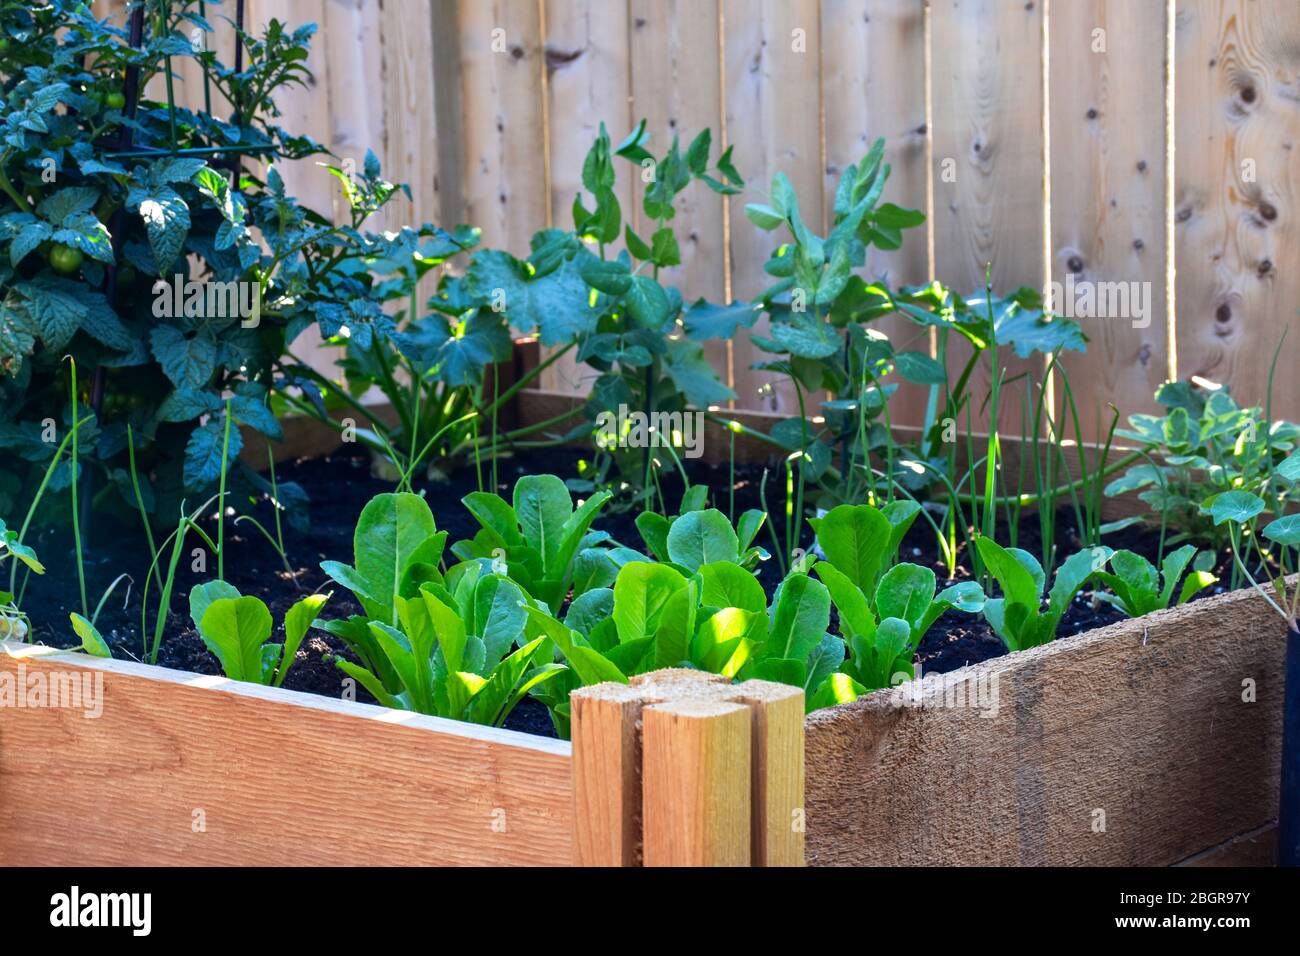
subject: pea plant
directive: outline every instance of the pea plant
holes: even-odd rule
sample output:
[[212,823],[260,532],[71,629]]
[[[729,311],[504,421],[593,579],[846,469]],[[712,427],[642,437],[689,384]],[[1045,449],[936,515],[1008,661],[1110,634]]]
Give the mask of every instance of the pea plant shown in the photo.
[[[1264,415],[1262,408],[1240,408],[1226,389],[1182,381],[1163,384],[1154,397],[1167,411],[1161,416],[1138,414],[1129,417],[1129,428],[1116,430],[1116,437],[1136,444],[1146,458],[1105,487],[1107,496],[1133,492],[1150,507],[1150,514],[1138,520],[1159,527],[1170,544],[1188,540],[1220,551],[1230,545],[1227,527],[1205,506],[1216,494],[1256,487],[1272,514],[1278,515],[1295,496],[1293,487],[1279,470],[1282,463],[1294,450],[1300,437],[1300,426]],[[1132,521],[1112,523],[1114,529]]]
[[[649,153],[645,121],[616,146],[603,126],[585,159],[581,176],[584,193],[573,197],[571,230],[549,229],[534,234],[527,261],[501,250],[478,252],[465,276],[474,301],[500,308],[516,332],[538,335],[541,345],[555,348],[547,363],[575,349],[577,359],[598,373],[583,413],[593,429],[603,414],[617,419],[621,409],[646,414],[703,410],[736,397],[704,357],[701,341],[732,336],[737,326],[752,322],[752,310],[746,304],[721,305],[698,301],[688,306],[679,291],[661,282],[661,270],[681,264],[680,246],[672,225],[679,196],[694,183],[727,196],[744,187],[727,148],[711,164],[712,134],[707,129],[698,134],[683,153],[677,137],[659,159]],[[595,459],[572,484],[575,490],[590,491],[606,483],[641,495],[651,486],[651,466],[671,465],[671,444],[632,448],[617,439],[600,445]],[[618,157],[648,172],[642,207],[651,232],[646,238],[627,224],[615,190]]]

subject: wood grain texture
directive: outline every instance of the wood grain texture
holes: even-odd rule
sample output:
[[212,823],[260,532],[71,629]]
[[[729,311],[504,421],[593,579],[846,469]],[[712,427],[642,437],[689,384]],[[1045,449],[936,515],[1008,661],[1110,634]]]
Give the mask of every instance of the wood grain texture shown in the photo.
[[[683,151],[702,129],[712,129],[713,160],[725,149],[719,51],[720,20],[717,0],[630,0],[629,45],[633,120],[646,119],[651,151],[662,156],[675,136],[680,136]],[[682,192],[675,204],[674,226],[681,251],[682,264],[660,271],[661,282],[678,287],[688,304],[701,297],[715,303],[725,303],[728,289],[724,221],[729,200],[698,183]],[[734,346],[729,340],[704,343],[706,355],[724,383],[733,385]],[[645,192],[639,179],[633,179],[634,206],[629,220],[639,232],[645,219],[641,206]],[[746,177],[749,171],[741,165],[739,172]]]
[[[825,161],[823,199],[829,217],[843,169],[860,161],[880,136],[886,140],[885,162],[892,168],[882,201],[925,212],[928,208],[927,188],[924,0],[822,0],[821,88],[824,107]],[[931,275],[926,234],[932,226],[928,219],[925,225],[904,232],[903,246],[894,252],[869,247],[863,275],[869,280],[883,279],[892,286],[927,283]],[[930,352],[929,330],[901,317],[887,317],[872,325],[888,335],[896,350]],[[902,382],[890,405],[891,420],[897,424],[922,425],[927,389]]]
[[[887,690],[808,716],[808,862],[819,865],[1169,865],[1268,823],[1276,817],[1285,630],[1261,598],[1250,591],[1238,591],[1110,626],[942,676],[998,681],[997,714],[983,717],[980,709],[903,705]],[[1245,681],[1253,682],[1255,702],[1243,700]],[[1097,811],[1104,812],[1105,832],[1096,832]],[[933,694],[938,676],[925,684]]]
[[[936,277],[962,295],[984,290],[986,265],[991,264],[993,292],[1005,296],[1022,285],[1041,290],[1044,278],[1043,247],[1044,212],[1042,103],[1043,87],[1040,72],[1042,3],[1004,3],[997,0],[934,0],[932,7],[933,67],[933,157],[935,261]],[[1006,434],[1021,434],[1024,381],[1002,390],[999,429]],[[986,429],[989,415],[978,413],[990,390],[991,361],[986,358],[971,384],[975,430]],[[999,358],[1007,379],[1026,372],[1041,380],[1042,360],[1020,360],[1004,347]],[[955,375],[970,354],[967,346],[951,343],[949,349],[949,370]],[[967,427],[964,414],[959,429]]]
[[[1054,4],[1050,11],[1052,234],[1052,277],[1064,293],[1055,310],[1068,315],[1077,310],[1065,297],[1067,278],[1100,290],[1122,282],[1142,298],[1130,301],[1129,314],[1074,317],[1089,338],[1087,353],[1065,352],[1061,363],[1068,373],[1085,434],[1104,436],[1112,417],[1107,402],[1122,410],[1121,425],[1128,414],[1155,411],[1154,392],[1168,374],[1165,288],[1164,64],[1161,56],[1166,28],[1164,9],[1160,3],[1137,4],[1104,0],[1078,0]],[[1136,301],[1146,302],[1146,315],[1137,315]]]
[[[769,202],[771,178],[779,171],[787,174],[799,198],[806,222],[820,233],[823,226],[820,206],[824,181],[820,139],[819,52],[819,10],[817,0],[723,0],[723,41],[725,48],[725,111],[728,142],[734,145],[736,162],[748,185],[744,193],[730,202],[731,295],[737,300],[750,300],[774,281],[762,269],[777,246],[788,240],[788,233],[767,233],[753,225],[743,211],[747,202]],[[749,369],[753,361],[767,361],[773,357],[754,348],[740,335],[735,348],[734,375],[738,407],[781,413],[786,417],[798,414],[797,393],[787,376]],[[762,318],[754,327],[757,334],[766,334],[767,320]]]
[[[1300,265],[1296,253],[1300,232],[1300,6],[1281,0],[1184,0],[1176,6],[1176,165],[1177,369],[1180,379],[1198,375],[1227,384],[1242,403],[1263,404],[1273,354],[1285,329],[1294,323],[1300,299]],[[1300,378],[1284,372],[1275,383],[1274,415],[1293,419],[1300,415]],[[1293,329],[1279,360],[1279,369],[1294,369],[1300,358],[1300,338]]]
[[[585,194],[581,175],[585,156],[604,125],[614,146],[632,129],[628,68],[628,23],[626,2],[601,2],[597,0],[545,0],[545,51],[549,126],[546,145],[549,151],[551,223],[562,229],[573,229],[572,209],[575,196],[583,194],[585,207],[593,208],[594,200]],[[571,351],[542,373],[539,386],[587,396],[600,372],[584,363],[579,365]],[[617,158],[615,192],[626,222],[632,207],[632,183],[639,171]],[[621,239],[609,248],[612,255],[623,245]]]
[[640,691],[627,685],[605,684],[577,690],[571,696],[571,725],[573,744],[574,834],[574,861],[576,865],[626,867],[640,865],[642,820],[641,740],[638,726],[645,701]]
[[803,799],[804,787],[803,732],[804,695],[800,689],[755,679],[736,685],[719,675],[686,668],[669,668],[631,677],[629,684],[606,683],[580,688],[572,693],[576,862],[582,865],[616,866],[713,865],[802,866],[804,859]]
[[527,256],[532,235],[547,224],[550,201],[546,170],[543,107],[541,27],[538,4],[527,0],[458,0],[464,137],[464,210],[467,221],[483,229],[482,244],[488,247],[503,248],[520,257]]
[[[123,662],[101,660],[5,642],[0,648],[0,677],[58,673],[102,675],[102,716],[89,720],[81,711],[53,708],[0,710],[0,865],[565,865],[572,858],[573,819],[570,748],[567,743],[316,696]],[[204,830],[195,832],[201,810]]]
[[803,866],[805,858],[805,828],[803,824],[804,766],[804,693],[799,689],[788,685],[751,679],[738,686],[734,697],[751,709],[752,719],[752,815],[751,838],[753,866]]
[[645,866],[749,866],[751,862],[751,710],[742,704],[719,701],[678,701],[651,705],[643,710],[644,858]]

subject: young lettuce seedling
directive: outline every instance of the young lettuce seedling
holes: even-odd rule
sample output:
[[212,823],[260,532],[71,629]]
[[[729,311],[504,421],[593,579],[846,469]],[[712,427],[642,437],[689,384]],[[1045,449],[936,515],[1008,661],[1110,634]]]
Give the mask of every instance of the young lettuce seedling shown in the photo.
[[719,510],[705,507],[708,487],[696,485],[688,488],[683,497],[679,515],[669,518],[652,511],[641,512],[635,520],[636,526],[650,554],[661,563],[670,563],[686,574],[693,574],[706,564],[720,561],[736,564],[750,572],[769,556],[765,549],[752,544],[768,516],[762,511],[753,508],[743,513],[734,528],[730,520]]
[[975,542],[985,566],[1001,586],[1003,597],[986,601],[984,607],[985,619],[1012,652],[1048,643],[1055,638],[1058,625],[1073,598],[1087,581],[1102,570],[1113,554],[1108,547],[1096,547],[1075,553],[1065,560],[1059,569],[1048,597],[1048,608],[1044,611],[1041,606],[1047,577],[1038,561],[1027,552],[1017,548],[1005,549],[991,539],[981,536]]
[[588,539],[588,530],[596,515],[612,496],[607,491],[598,491],[575,510],[569,490],[561,479],[552,475],[527,475],[519,479],[514,489],[513,506],[494,493],[472,492],[462,501],[482,527],[472,540],[457,542],[452,548],[453,553],[464,560],[489,559],[504,565],[510,578],[556,613],[569,593],[574,580],[576,555]]
[[[1159,576],[1154,566],[1144,558],[1127,550],[1116,551],[1111,558],[1113,573],[1097,571],[1097,579],[1110,588],[1113,594],[1097,593],[1098,599],[1110,604],[1130,617],[1139,617],[1153,611],[1183,604],[1196,594],[1219,581],[1208,568],[1214,558],[1213,552],[1205,551],[1198,556],[1195,545],[1185,545],[1165,556]],[[1188,565],[1195,558],[1195,563],[1173,603],[1174,591]]]
[[[38,574],[43,574],[45,570],[33,549],[21,543],[17,532],[7,529],[4,522],[0,519],[0,564],[7,559],[12,559],[16,565],[20,563]],[[29,632],[26,615],[22,613],[15,602],[13,593],[9,591],[0,591],[0,639],[25,640]]]
[[840,629],[850,656],[838,669],[839,673],[819,685],[812,706],[823,707],[853,699],[871,690],[892,686],[897,675],[914,676],[912,661],[923,637],[938,618],[949,608],[975,614],[984,607],[985,597],[979,584],[973,580],[952,585],[936,595],[937,580],[932,570],[910,563],[898,564],[881,576],[873,592],[868,592],[832,562],[820,562],[813,569],[827,586],[839,616]]
[[266,605],[256,597],[242,596],[234,586],[219,580],[196,585],[190,592],[191,618],[203,642],[220,663],[227,678],[278,687],[282,685],[295,660],[298,647],[331,594],[312,594],[298,601],[286,613],[284,621],[285,639],[283,644],[267,643],[273,631],[272,616]]

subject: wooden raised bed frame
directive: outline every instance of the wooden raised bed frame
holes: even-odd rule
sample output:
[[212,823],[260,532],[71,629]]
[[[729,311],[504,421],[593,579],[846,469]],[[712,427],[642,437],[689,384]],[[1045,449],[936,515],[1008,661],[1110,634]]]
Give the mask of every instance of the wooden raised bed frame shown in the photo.
[[[1283,634],[1272,613],[1253,592],[1235,592],[1093,631],[946,675],[949,682],[998,679],[998,710],[910,706],[889,690],[806,717],[802,735],[787,692],[768,696],[758,682],[720,690],[696,674],[675,691],[671,674],[640,680],[637,687],[587,689],[575,703],[575,745],[305,694],[10,643],[0,644],[0,681],[54,674],[102,675],[102,716],[92,720],[71,709],[0,707],[0,864],[333,864],[798,863],[806,809],[806,858],[810,864],[1143,864],[1267,862],[1271,853],[1279,770]],[[942,676],[921,684],[931,700]],[[799,796],[806,749],[806,797]]]

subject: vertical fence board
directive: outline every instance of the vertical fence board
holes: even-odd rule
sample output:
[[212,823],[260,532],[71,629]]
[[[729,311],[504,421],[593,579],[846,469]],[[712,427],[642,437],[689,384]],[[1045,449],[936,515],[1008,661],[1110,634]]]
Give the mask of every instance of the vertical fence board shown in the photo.
[[[628,29],[626,0],[545,0],[546,44],[544,55],[548,81],[551,222],[558,228],[572,228],[573,197],[585,192],[581,178],[583,161],[603,122],[614,145],[631,129],[627,64]],[[540,387],[587,396],[598,373],[588,365],[579,365],[571,352],[541,374]],[[631,181],[637,172],[619,159],[615,191],[625,218],[632,205]],[[588,196],[583,203],[590,207],[593,200]]]
[[[719,65],[719,20],[716,0],[630,0],[630,47],[633,120],[647,119],[651,151],[660,156],[668,147],[674,134],[681,137],[683,150],[702,129],[712,129],[715,158],[722,150],[722,95]],[[679,287],[687,303],[701,297],[720,304],[726,298],[724,197],[696,183],[679,197],[673,222],[681,249],[682,264],[660,272],[662,282]],[[706,342],[704,351],[722,379],[730,385],[731,342]],[[645,194],[638,177],[633,184],[636,205],[629,219],[640,234],[644,216],[639,204]],[[739,172],[747,177],[750,171],[741,164]]]
[[[351,10],[336,1],[328,12],[328,27],[333,33],[335,20],[358,31],[363,40],[350,47],[357,67],[343,73],[330,87],[338,144],[335,150],[364,157],[368,145],[380,156],[386,179],[410,184],[412,201],[400,194],[393,198],[381,224],[390,229],[427,222],[444,223],[441,199],[442,187],[436,142],[436,97],[438,92],[433,67],[433,36],[428,19],[433,10],[429,1],[375,4],[363,2]],[[369,143],[353,142],[358,125],[364,130],[369,115]],[[366,59],[379,51],[373,49],[374,40],[382,44],[381,62],[373,65]],[[346,51],[336,61],[331,40],[331,62],[348,62]]]
[[[1043,285],[1042,90],[1040,67],[1042,4],[1001,3],[995,0],[936,0],[933,6],[934,212],[936,276],[963,295],[984,289],[986,264],[991,263],[994,293],[1003,295],[1025,285],[1039,290]],[[1021,432],[1024,380],[1003,388],[999,425],[1010,435]],[[980,407],[989,393],[990,376],[983,368],[971,378],[972,424],[977,432],[988,422]],[[998,356],[1008,379],[1025,372],[1041,379],[1042,362],[1016,359],[1007,348]],[[969,354],[964,346],[949,343],[950,372],[957,373]],[[958,430],[967,427],[964,413]]]
[[[1089,340],[1087,353],[1062,353],[1085,433],[1104,434],[1111,420],[1110,402],[1125,414],[1154,410],[1153,393],[1167,374],[1165,276],[1164,77],[1163,50],[1166,16],[1162,4],[1109,3],[1103,0],[1053,4],[1050,11],[1052,231],[1052,277],[1066,295],[1066,281],[1090,283],[1097,293],[1110,283],[1134,284],[1149,312],[1138,318],[1132,298],[1126,315],[1075,316]],[[1073,302],[1054,302],[1056,312],[1071,314]]]
[[[1178,4],[1176,26],[1176,160],[1177,370],[1180,378],[1199,375],[1228,385],[1239,402],[1264,402],[1270,363],[1284,329],[1294,320],[1300,299],[1300,267],[1296,253],[1300,230],[1300,12],[1296,5],[1275,0],[1186,0]],[[1293,419],[1300,410],[1300,379],[1293,373],[1300,356],[1300,336],[1291,334],[1278,363],[1283,373],[1275,384],[1274,414]]]
[[[767,201],[772,177],[778,170],[790,177],[808,223],[820,231],[822,175],[818,86],[819,11],[815,0],[725,0],[723,7],[726,89],[726,120],[728,137],[747,185],[744,195],[730,204],[732,295],[737,299],[753,299],[773,281],[762,269],[772,252],[789,235],[763,232],[744,215],[745,202]],[[734,370],[738,407],[796,415],[798,411],[797,395],[788,378],[774,373],[752,371],[749,364],[773,358],[742,339],[734,347]],[[768,323],[761,319],[754,329],[764,335]],[[808,412],[816,412],[815,400]]]
[[545,176],[541,81],[541,34],[537,3],[515,0],[460,0],[458,7],[465,146],[464,205],[467,221],[481,228],[483,245],[506,249],[518,256],[527,256],[531,235],[546,224],[549,206],[548,187]]
[[[927,212],[924,0],[822,0],[821,16],[823,27],[821,70],[825,142],[824,199],[829,223],[840,178],[846,166],[860,161],[878,137],[886,137],[885,161],[892,171],[882,200]],[[926,283],[930,274],[926,235],[929,224],[904,232],[904,244],[897,252],[869,248],[864,276],[870,280],[882,278],[894,285]],[[929,351],[929,331],[902,317],[890,317],[875,324],[899,350]],[[926,389],[903,383],[891,404],[891,418],[897,424],[920,425],[923,421]]]

